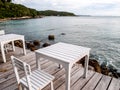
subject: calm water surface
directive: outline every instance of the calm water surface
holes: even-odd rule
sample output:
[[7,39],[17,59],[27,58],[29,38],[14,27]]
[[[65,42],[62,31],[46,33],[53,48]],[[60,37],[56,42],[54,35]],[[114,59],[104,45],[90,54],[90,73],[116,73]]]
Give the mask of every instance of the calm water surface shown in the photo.
[[[111,63],[117,67],[119,70],[120,66],[120,17],[43,17],[45,18],[35,19],[21,20],[7,21],[0,23],[0,29],[4,29],[6,33],[12,33],[21,34],[25,35],[25,39],[28,40],[33,40],[37,39],[41,40],[46,39],[49,34],[54,34],[56,38],[55,41],[56,42],[63,42],[70,43],[87,47],[89,47],[92,49],[91,52],[91,58],[95,58],[95,59],[99,60],[100,63],[104,62]],[[66,35],[61,35],[61,33],[66,33]]]

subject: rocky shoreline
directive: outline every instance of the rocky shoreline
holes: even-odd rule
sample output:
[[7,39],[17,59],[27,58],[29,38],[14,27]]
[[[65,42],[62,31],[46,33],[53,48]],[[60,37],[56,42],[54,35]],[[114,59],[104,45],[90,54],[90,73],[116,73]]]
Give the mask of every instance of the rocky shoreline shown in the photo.
[[42,18],[44,16],[37,16],[33,17],[29,16],[25,16],[21,17],[14,17],[8,18],[0,19],[0,22],[11,20],[18,20],[29,19],[38,18]]
[[[89,59],[89,69],[97,72],[102,74],[110,76],[115,78],[120,79],[120,73],[116,68],[111,65],[108,65],[108,66],[104,63],[103,63],[100,65],[98,61],[98,60],[93,59]],[[82,64],[83,68],[84,66],[84,64],[85,58],[83,58],[77,63]]]

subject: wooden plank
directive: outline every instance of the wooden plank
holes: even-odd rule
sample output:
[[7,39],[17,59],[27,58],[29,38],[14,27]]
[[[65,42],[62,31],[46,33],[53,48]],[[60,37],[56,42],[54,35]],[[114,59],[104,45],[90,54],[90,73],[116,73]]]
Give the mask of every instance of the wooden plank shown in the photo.
[[49,59],[51,57],[52,58],[65,61],[66,62],[74,60],[73,59],[69,57],[65,57],[61,55],[54,53],[49,52],[45,51],[47,52],[40,52],[40,54],[46,55],[48,57],[49,55]]
[[108,88],[108,90],[120,90],[120,80],[116,79],[117,78],[112,78],[112,80]]
[[[10,70],[0,75],[0,83],[4,82],[4,81],[8,80],[13,77],[16,77],[12,74],[15,73],[13,71],[12,64]],[[32,67],[30,68],[37,67],[35,66],[36,62],[34,58],[36,58],[34,56],[36,55],[34,53],[30,53],[30,56],[28,53],[27,58],[23,59],[24,58],[20,59],[24,61],[26,60],[26,62],[30,64]],[[39,63],[43,64],[48,63],[48,61],[46,60],[44,60]],[[34,66],[33,67],[33,65],[34,65]]]
[[[2,75],[2,74],[6,73],[12,69],[13,69],[12,66],[11,60],[8,62],[7,62],[3,65],[2,66],[0,65],[1,68],[7,69],[7,71],[0,74],[0,78]],[[28,60],[27,60],[25,61],[30,61]],[[33,54],[32,52],[31,54]]]
[[[2,88],[5,88],[10,85],[13,85],[11,84],[16,82],[15,74],[13,73],[12,79],[11,77],[9,80],[7,80],[0,84],[1,89]],[[48,65],[46,62],[43,66],[43,67],[47,67],[44,69],[50,68],[48,66],[49,62]],[[24,76],[23,72],[21,72],[20,75],[21,77]],[[49,65],[54,65],[52,63]],[[35,66],[34,68],[36,68]],[[44,65],[45,65],[46,66],[44,66]],[[50,71],[50,70],[49,69],[49,71]]]
[[[94,76],[95,72],[89,70],[88,73],[87,78],[84,78],[82,77],[76,81],[76,82],[71,88],[71,90],[81,90],[82,88],[91,78],[92,77]],[[60,90],[61,86],[60,88],[57,90]]]
[[[3,83],[0,84],[0,87],[2,89],[6,88],[6,87],[9,87],[11,85],[16,82],[17,83],[16,81],[16,78],[14,77],[9,80],[8,80]],[[25,75],[22,73],[21,76]],[[15,76],[15,75],[14,75]]]
[[106,90],[110,82],[111,78],[111,77],[103,75],[102,79],[101,80],[95,89],[96,90]]
[[[68,57],[75,59],[77,58],[75,57],[79,57],[81,53],[81,51],[79,54],[79,50],[81,49],[75,51],[75,49],[71,48],[70,48],[67,50],[68,47],[64,48],[49,48],[49,51],[48,49],[43,52],[47,52],[46,53],[48,52],[59,55],[66,57],[70,58]],[[69,52],[68,53],[68,51],[69,51]]]
[[[11,80],[12,78],[15,78],[14,72],[12,71],[12,74],[10,76],[9,75],[7,79],[5,78],[1,80],[1,83],[7,82],[5,82]],[[44,65],[41,66],[44,67],[44,68],[47,67],[50,63],[52,65],[51,63],[48,62],[48,61]],[[35,71],[36,66],[34,62],[32,66],[32,70],[34,68]],[[23,72],[20,72],[21,75]],[[1,85],[2,85],[2,84]]]
[[95,74],[88,82],[82,89],[83,90],[94,90],[94,89],[101,78],[102,76],[102,74],[96,73]]
[[18,87],[17,82],[16,82],[12,84],[3,89],[0,90],[19,90],[17,89]]
[[[0,63],[0,68],[5,68],[5,69],[9,69],[9,67],[11,67],[11,60],[10,60],[10,56],[13,55],[13,53],[15,53],[15,52],[12,52],[12,54],[9,55],[6,55],[6,56],[9,56],[9,59],[8,58],[6,63]],[[14,56],[17,56],[17,55],[14,55]],[[10,52],[11,53],[11,52]]]
[[[10,61],[10,56],[13,55],[19,57],[23,56],[23,49],[18,47],[15,47],[15,51],[14,52],[12,51],[8,51],[10,52],[6,53],[6,56],[5,54],[7,62],[6,63],[2,63],[1,60],[2,62],[2,56],[0,55],[0,66],[3,65],[4,65],[8,62]],[[29,51],[31,50],[26,50],[27,53],[31,52]]]
[[[15,83],[14,82],[16,82],[16,78],[15,78],[14,71],[10,78],[8,78],[6,81],[3,82],[0,84],[1,88],[3,88],[9,86],[9,84]],[[46,67],[47,68],[48,67],[48,64],[50,66],[53,65],[52,62],[47,62],[47,63],[45,63],[44,65],[41,66],[45,68]],[[35,69],[36,67],[35,63],[33,64]],[[19,74],[22,75],[22,72]],[[11,83],[11,82],[13,82]],[[33,68],[33,67],[32,67]],[[9,83],[10,82],[10,83]]]
[[[13,82],[11,79],[11,84],[4,88],[2,89],[5,90],[12,90],[13,87],[13,90],[17,88],[16,85],[17,82]],[[48,67],[49,68],[46,68],[43,70],[50,69],[52,69]],[[46,63],[46,67],[48,66]],[[54,65],[52,64],[51,64],[52,66]],[[50,65],[49,64],[49,66],[50,66]],[[49,71],[50,71],[51,70],[49,70]],[[15,79],[15,78],[14,77],[14,79]],[[10,81],[9,80],[9,82],[10,82]]]
[[[100,76],[102,76],[102,74],[97,74],[94,72],[89,70],[88,73],[88,77],[86,79],[82,78],[83,70],[84,72],[83,68],[76,66],[75,65],[72,69],[71,78],[71,90],[94,90],[94,87],[97,90],[120,90],[120,80],[114,78],[113,77],[111,81],[111,78],[107,76],[103,76],[100,81]],[[0,63],[0,68],[5,68],[9,70],[6,72],[0,72],[0,90],[18,90],[17,87],[18,87],[17,84],[15,76],[13,70],[11,62],[9,57],[11,56],[9,55],[14,55],[22,60],[26,62],[31,65],[32,70],[35,70],[36,68],[36,63],[35,58],[36,60],[35,53],[33,52],[28,51],[30,52],[27,55],[23,56],[22,48],[18,48],[20,49],[16,49],[16,52],[10,52],[10,54],[7,54],[7,59],[8,59],[6,63]],[[41,68],[45,71],[55,76],[54,82],[54,86],[55,90],[64,90],[65,88],[65,72],[64,68],[58,69],[58,64],[50,61],[48,60],[41,60],[40,65],[41,63]],[[43,89],[44,90],[50,90],[50,84]],[[20,72],[21,77],[23,74],[24,76],[23,72]],[[18,51],[21,50],[20,52]],[[73,57],[72,55],[71,58]]]
[[[65,70],[64,69],[60,69],[57,73],[54,74],[55,78],[53,84],[54,84],[54,88],[55,88],[61,85],[62,82],[63,84],[65,75]],[[42,90],[50,90],[50,85],[49,85],[47,86]],[[59,80],[60,82],[61,83],[56,84]]]
[[[94,72],[92,72],[90,71],[88,72],[88,77],[86,79],[82,77],[82,75],[79,76],[79,79],[76,80],[76,79],[72,79],[72,78],[74,78],[74,76],[71,77],[72,82],[71,82],[71,90],[80,90],[80,88],[78,88],[79,86],[83,86],[84,85],[85,81],[88,81],[86,79],[90,78],[91,76],[93,76]],[[64,90],[65,89],[65,83],[62,84],[59,88],[56,89],[56,90]],[[78,84],[82,83],[81,85]],[[80,73],[81,73],[81,70]],[[77,76],[75,75],[75,76]],[[82,81],[84,81],[82,82]],[[83,71],[83,70],[82,70]],[[78,74],[77,74],[78,75]],[[77,86],[78,86],[78,87]]]
[[[49,66],[50,69],[46,71],[48,71],[51,72],[49,71],[54,70],[52,67],[51,69],[51,65],[53,68],[54,64],[52,64],[53,62],[46,61],[48,62],[44,63],[44,66],[42,65],[41,64],[43,70],[45,67],[43,66],[49,67],[47,66]],[[56,67],[57,67],[56,65],[55,69]],[[35,66],[35,63],[34,64]],[[12,81],[12,80],[11,79],[11,81]]]
[[[54,75],[55,76],[55,80],[54,80],[54,88],[55,88],[55,90],[62,85],[65,82],[65,70],[63,69],[60,72],[58,72]],[[73,76],[75,73],[79,76],[79,73],[76,73],[77,72],[82,70],[82,68],[79,68],[75,66],[72,68],[72,71],[71,71],[71,76]],[[50,90],[50,86],[48,86],[45,89],[42,90]],[[59,74],[61,74],[59,75]],[[64,70],[64,71],[63,71]],[[60,75],[61,75],[61,76]]]
[[76,81],[83,76],[83,73],[84,69],[82,67],[80,68],[75,72],[72,74],[75,74],[71,76],[71,81],[70,82],[72,87],[73,83],[74,85]]
[[[56,71],[51,73],[55,73],[55,76],[58,79],[58,82],[60,80],[62,81],[62,79],[64,79],[63,77],[60,77],[64,75],[64,73],[61,72],[61,71],[64,71],[64,69],[59,69],[57,68],[58,70],[57,74]],[[13,83],[13,84],[9,85],[9,87],[4,88],[4,90],[6,90],[11,87],[12,88],[11,85],[15,88],[16,85],[14,85],[15,83]],[[54,69],[53,67],[49,67],[47,69],[45,69],[45,71],[50,71],[51,69]],[[72,71],[76,71],[76,69],[79,69],[75,67],[72,69]],[[51,66],[54,66],[54,65],[51,65]],[[61,84],[60,83],[58,85]],[[56,67],[55,67],[56,68]],[[48,69],[48,70],[47,69]],[[59,73],[58,72],[59,72]],[[56,85],[57,86],[57,85]],[[17,87],[16,87],[17,88]],[[6,89],[7,88],[7,89]],[[49,90],[49,89],[48,90]]]
[[[0,83],[2,83],[4,81],[8,80],[15,75],[13,75],[13,72],[14,74],[13,69],[11,64],[11,69],[8,71],[0,75]],[[31,55],[31,54],[30,53],[30,55]],[[30,60],[30,62],[31,62],[31,61]]]

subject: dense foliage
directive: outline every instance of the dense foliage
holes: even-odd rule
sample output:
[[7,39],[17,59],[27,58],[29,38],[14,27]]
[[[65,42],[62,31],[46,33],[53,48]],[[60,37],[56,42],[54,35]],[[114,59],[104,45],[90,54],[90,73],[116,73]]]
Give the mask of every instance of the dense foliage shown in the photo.
[[51,16],[76,16],[72,13],[66,12],[60,12],[51,10],[47,10],[45,11],[39,11],[40,15]]
[[4,2],[4,3],[0,0],[0,18],[13,17],[17,17],[28,16],[32,16],[33,17],[39,15],[39,12],[34,9],[31,9],[19,4],[15,4],[7,2]]
[[38,11],[34,9],[28,8],[20,4],[9,3],[12,1],[10,0],[0,0],[0,18],[6,18],[11,17],[9,18],[13,17],[17,17],[28,16],[34,17],[42,15],[47,16],[59,16],[57,15],[62,16],[73,16],[74,14],[73,13],[61,12],[53,11],[49,10],[45,11]]
[[4,3],[7,2],[11,2],[13,0],[0,0],[0,1]]

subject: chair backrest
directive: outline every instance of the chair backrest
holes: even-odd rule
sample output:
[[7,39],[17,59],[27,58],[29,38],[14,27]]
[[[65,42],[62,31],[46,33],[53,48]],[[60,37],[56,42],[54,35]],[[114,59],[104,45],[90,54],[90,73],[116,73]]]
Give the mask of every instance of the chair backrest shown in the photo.
[[5,33],[5,31],[4,30],[0,30],[0,35],[4,35]]
[[20,77],[18,71],[19,69],[23,71],[24,71],[26,79],[26,81],[29,89],[30,87],[31,89],[30,77],[29,77],[31,73],[31,69],[29,64],[28,66],[28,64],[13,56],[11,56],[12,63],[14,70],[17,81],[18,84],[20,84]]

